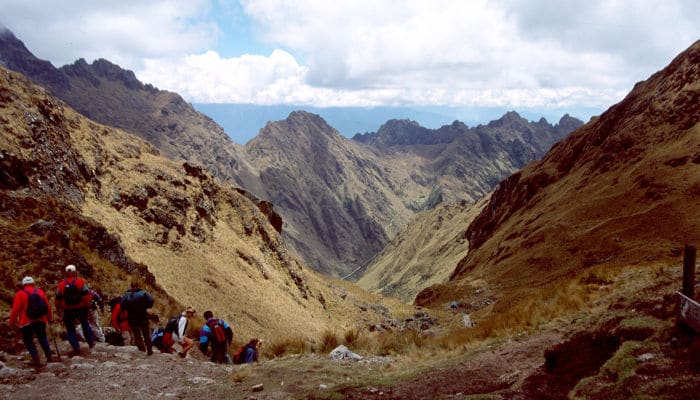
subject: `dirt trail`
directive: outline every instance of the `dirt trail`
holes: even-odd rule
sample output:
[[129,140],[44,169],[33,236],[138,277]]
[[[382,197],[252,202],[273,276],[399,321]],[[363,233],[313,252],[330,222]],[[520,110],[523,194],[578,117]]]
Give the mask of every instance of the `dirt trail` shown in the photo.
[[395,382],[390,387],[369,387],[362,390],[351,389],[343,391],[347,399],[419,399],[458,398],[472,394],[492,394],[493,399],[518,397],[520,384],[544,364],[544,350],[561,340],[561,335],[555,332],[544,333],[544,334],[513,339],[492,345],[465,356],[463,361],[453,366],[432,369],[412,379]]
[[[556,332],[506,341],[464,356],[463,360],[450,367],[434,367],[446,363],[440,360],[429,361],[433,366],[423,372],[408,360],[370,357],[360,362],[334,361],[323,355],[290,356],[272,360],[266,360],[254,365],[218,365],[207,362],[201,354],[194,352],[184,360],[172,355],[157,353],[149,357],[132,346],[116,347],[98,343],[94,349],[72,359],[64,356],[61,362],[54,362],[37,369],[32,368],[26,363],[27,355],[4,355],[5,367],[0,370],[0,399],[52,399],[93,398],[97,392],[101,398],[118,399],[141,399],[164,398],[191,399],[212,398],[245,399],[330,398],[344,397],[350,399],[368,398],[399,399],[452,398],[459,394],[504,392],[515,386],[542,365],[544,349],[561,339]],[[399,377],[417,372],[417,377],[405,381]],[[263,391],[253,392],[253,386],[263,384]]]

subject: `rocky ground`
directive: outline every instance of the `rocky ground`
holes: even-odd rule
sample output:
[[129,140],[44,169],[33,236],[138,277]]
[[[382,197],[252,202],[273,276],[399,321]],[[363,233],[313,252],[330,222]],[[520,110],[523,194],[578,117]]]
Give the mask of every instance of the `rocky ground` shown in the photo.
[[450,357],[465,360],[449,362],[451,367],[434,368],[436,360],[419,368],[417,360],[383,357],[364,357],[361,361],[333,360],[325,355],[312,354],[288,356],[251,365],[217,365],[209,362],[195,350],[184,360],[174,355],[157,353],[149,357],[132,346],[117,347],[99,343],[89,352],[83,343],[84,354],[70,358],[64,355],[68,348],[61,345],[62,359],[37,368],[29,365],[27,352],[16,355],[2,353],[3,367],[0,371],[0,399],[48,399],[93,398],[99,393],[101,398],[124,399],[176,398],[183,399],[217,398],[238,399],[347,398],[459,398],[470,393],[485,393],[509,387],[529,374],[542,364],[544,348],[557,341],[559,336],[551,334],[503,342],[471,355],[468,360],[459,354]]

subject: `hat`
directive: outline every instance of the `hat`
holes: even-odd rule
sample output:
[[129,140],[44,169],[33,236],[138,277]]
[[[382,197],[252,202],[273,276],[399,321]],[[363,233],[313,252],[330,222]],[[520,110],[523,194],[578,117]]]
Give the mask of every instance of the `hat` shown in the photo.
[[185,313],[190,313],[195,314],[196,312],[195,308],[190,306],[191,307],[187,307],[187,310],[186,308]]
[[22,279],[22,285],[32,285],[36,282],[34,280],[31,276],[27,276]]
[[67,265],[65,269],[66,272],[76,272],[76,268],[75,265],[69,264],[71,265]]

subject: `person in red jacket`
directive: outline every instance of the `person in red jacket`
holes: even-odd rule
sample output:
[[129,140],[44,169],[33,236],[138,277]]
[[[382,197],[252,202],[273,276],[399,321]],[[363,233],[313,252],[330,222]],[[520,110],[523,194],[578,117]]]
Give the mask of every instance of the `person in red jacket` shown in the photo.
[[[52,362],[52,357],[46,330],[47,325],[52,319],[51,307],[44,291],[40,288],[35,287],[34,279],[30,276],[25,276],[22,281],[23,288],[16,293],[14,299],[9,321],[9,325],[12,329],[17,325],[21,330],[24,343],[32,358],[32,364],[36,366],[41,366],[41,361],[38,352],[33,340],[35,335],[47,358],[47,362]],[[38,306],[35,297],[30,310],[30,296],[37,295],[43,300],[45,309]]]
[[87,283],[82,279],[77,276],[77,271],[75,265],[68,265],[65,270],[66,272],[66,278],[59,283],[56,295],[55,304],[57,310],[63,317],[64,327],[65,325],[68,340],[72,348],[72,352],[67,353],[70,356],[80,354],[80,347],[76,333],[76,319],[80,321],[84,336],[90,348],[94,347],[94,335],[88,321],[88,314],[91,301],[91,297]]
[[110,325],[121,337],[124,344],[133,344],[133,340],[131,334],[131,328],[128,321],[128,312],[122,308],[121,303],[122,297],[120,296],[113,299],[109,302],[111,310],[111,316]]

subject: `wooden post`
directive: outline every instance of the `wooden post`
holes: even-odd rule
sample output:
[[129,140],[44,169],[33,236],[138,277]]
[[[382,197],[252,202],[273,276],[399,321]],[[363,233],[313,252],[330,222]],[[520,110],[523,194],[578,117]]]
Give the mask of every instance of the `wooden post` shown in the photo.
[[685,247],[684,256],[683,279],[683,286],[682,293],[690,299],[694,299],[695,274],[696,252],[696,248],[694,244],[687,244]]

